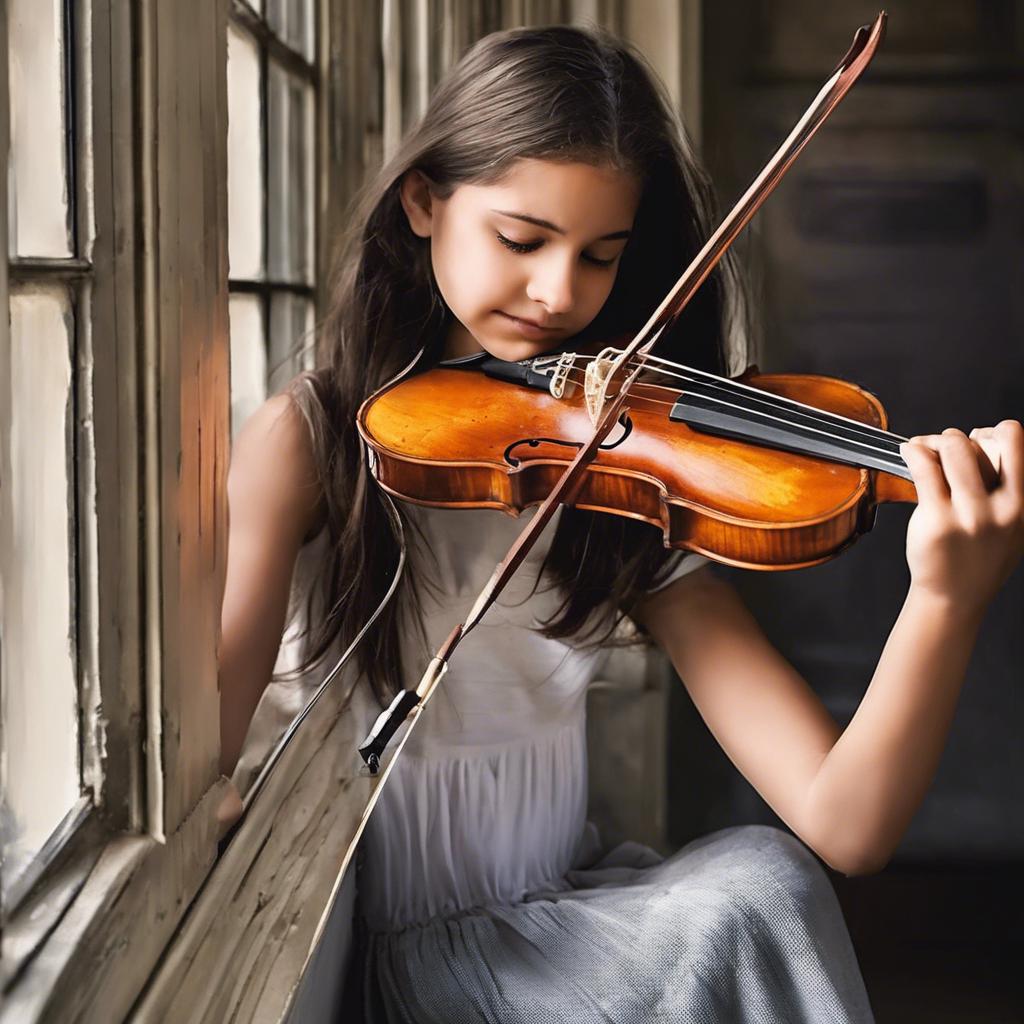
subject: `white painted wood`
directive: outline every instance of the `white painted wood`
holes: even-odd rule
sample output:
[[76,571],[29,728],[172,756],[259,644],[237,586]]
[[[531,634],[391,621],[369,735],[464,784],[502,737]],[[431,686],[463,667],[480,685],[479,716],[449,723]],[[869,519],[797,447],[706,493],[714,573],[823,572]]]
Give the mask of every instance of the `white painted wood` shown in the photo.
[[154,835],[172,834],[219,775],[219,701],[216,659],[227,540],[226,478],[229,442],[229,346],[227,276],[227,98],[226,91],[227,0],[183,0],[171,5],[141,0],[140,38],[143,66],[142,128],[144,289],[146,558],[160,575],[147,574],[147,691],[151,828]]

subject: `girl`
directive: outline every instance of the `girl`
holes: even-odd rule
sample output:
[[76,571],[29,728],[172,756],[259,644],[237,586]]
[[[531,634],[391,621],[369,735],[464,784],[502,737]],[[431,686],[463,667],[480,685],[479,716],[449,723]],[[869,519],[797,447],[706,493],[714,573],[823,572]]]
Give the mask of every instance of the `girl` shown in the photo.
[[[808,686],[768,643],[732,590],[697,555],[666,552],[657,529],[621,518],[563,508],[496,607],[464,643],[409,743],[367,830],[359,879],[364,1014],[367,1021],[870,1021],[871,1013],[851,944],[826,875],[807,847],[844,874],[877,870],[886,863],[926,791],[943,745],[975,634],[987,603],[1019,558],[1024,544],[1024,429],[1009,420],[992,429],[917,438],[901,449],[920,491],[908,535],[911,589],[860,709],[842,733]],[[397,547],[353,426],[358,405],[425,346],[425,363],[472,361],[481,352],[512,361],[638,329],[710,232],[709,186],[651,73],[626,45],[598,33],[561,27],[498,33],[479,42],[439,86],[423,119],[364,195],[344,254],[315,372],[302,375],[254,415],[235,442],[229,479],[231,522],[221,664],[223,768],[230,775],[276,655],[293,584],[302,601],[300,673],[323,664],[354,635],[389,583]],[[601,649],[625,615],[667,652],[705,719],[733,761],[799,838],[765,827],[733,828],[702,838],[665,860],[633,843],[600,855],[585,824],[584,690],[600,667]],[[430,654],[465,612],[523,524],[497,511],[445,511],[403,506],[411,543],[408,578],[359,651],[367,721],[400,685],[415,685]],[[669,358],[719,373],[742,365],[743,307],[731,258],[725,260],[658,350]],[[988,458],[999,473],[997,486],[987,490],[978,467]]]

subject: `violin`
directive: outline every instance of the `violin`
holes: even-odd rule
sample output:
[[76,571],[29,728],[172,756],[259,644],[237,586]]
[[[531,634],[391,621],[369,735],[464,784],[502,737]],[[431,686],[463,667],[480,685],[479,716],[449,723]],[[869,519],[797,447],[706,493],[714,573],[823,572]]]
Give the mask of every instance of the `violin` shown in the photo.
[[[778,570],[810,566],[834,557],[872,526],[877,505],[884,501],[915,502],[917,494],[898,447],[906,439],[888,431],[885,411],[875,396],[854,384],[824,376],[758,373],[755,367],[733,380],[647,356],[617,422],[618,432],[603,442],[570,500],[576,507],[627,516],[661,528],[666,546],[698,552],[720,562],[744,568]],[[372,455],[374,476],[381,487],[402,500],[443,508],[496,508],[514,515],[546,498],[593,431],[594,397],[622,351],[610,347],[596,356],[569,352],[510,364],[491,358],[478,363],[483,372],[439,367],[404,380],[366,400],[356,424]]]

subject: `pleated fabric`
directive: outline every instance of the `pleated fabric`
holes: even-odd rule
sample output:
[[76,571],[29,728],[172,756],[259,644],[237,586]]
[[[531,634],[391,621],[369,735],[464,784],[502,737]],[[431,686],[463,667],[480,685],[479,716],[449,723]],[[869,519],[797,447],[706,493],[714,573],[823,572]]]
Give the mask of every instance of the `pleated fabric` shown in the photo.
[[585,823],[587,793],[584,719],[582,705],[573,725],[545,732],[529,742],[497,743],[482,749],[462,748],[446,757],[403,752],[364,836],[358,886],[363,913],[373,931],[397,930],[448,916],[468,907],[517,902],[565,874],[577,858]]
[[833,889],[816,859],[797,839],[775,828],[743,825],[700,838],[665,860],[638,844],[623,844],[590,868],[570,871],[557,888],[531,894],[519,904],[478,908],[401,931],[368,935],[362,967],[367,1024],[458,1024],[474,1022],[501,1024],[630,1024],[648,1022],[755,1024],[858,1024],[874,1020],[852,947]]

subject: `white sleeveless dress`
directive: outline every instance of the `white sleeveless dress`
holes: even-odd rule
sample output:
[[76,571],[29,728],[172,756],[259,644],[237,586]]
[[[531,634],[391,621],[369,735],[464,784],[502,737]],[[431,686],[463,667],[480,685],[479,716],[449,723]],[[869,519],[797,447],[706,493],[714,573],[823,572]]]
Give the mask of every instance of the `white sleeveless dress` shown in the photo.
[[[601,651],[543,637],[535,627],[559,606],[559,594],[533,585],[558,520],[556,516],[486,619],[461,643],[448,672],[410,737],[361,843],[357,875],[358,906],[362,923],[361,1012],[366,1022],[634,1022],[863,1022],[873,1020],[853,950],[832,887],[814,857],[796,839],[776,829],[755,826],[727,829],[696,841],[666,860],[635,842],[602,853],[588,823],[584,693],[605,659]],[[464,616],[524,523],[497,511],[445,511],[405,505],[423,573],[434,585],[422,596],[429,653],[412,634],[405,645],[407,685],[415,685],[429,656]],[[707,562],[698,555],[678,555],[668,583]],[[316,542],[308,547],[308,565],[316,555]]]

